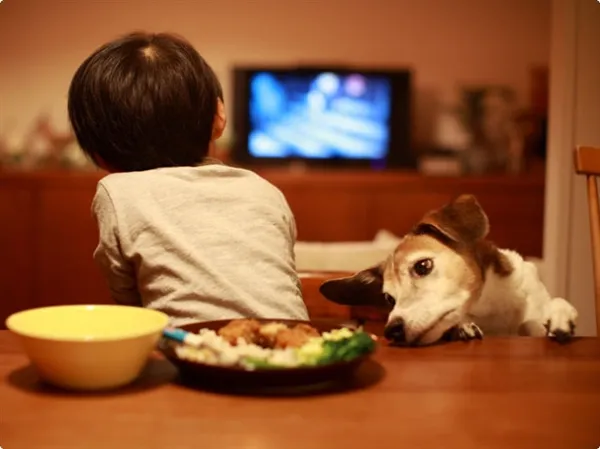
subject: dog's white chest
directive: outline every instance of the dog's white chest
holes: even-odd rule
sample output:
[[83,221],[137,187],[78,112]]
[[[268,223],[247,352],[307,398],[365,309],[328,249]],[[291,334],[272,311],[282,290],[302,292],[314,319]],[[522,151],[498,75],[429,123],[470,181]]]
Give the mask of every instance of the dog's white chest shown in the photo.
[[518,255],[516,259],[513,255],[511,262],[513,261],[514,273],[506,277],[500,277],[491,270],[487,274],[481,295],[469,309],[468,314],[477,325],[488,335],[516,335],[528,312],[528,305],[527,290],[523,284],[526,280],[523,276],[524,261]]
[[[473,322],[478,325],[485,335],[493,335],[497,336],[506,335],[516,335],[522,320],[522,314],[517,306],[512,308],[507,304],[503,304],[501,308],[489,307],[477,307],[472,310],[469,315]],[[496,303],[499,298],[496,298],[491,301]]]

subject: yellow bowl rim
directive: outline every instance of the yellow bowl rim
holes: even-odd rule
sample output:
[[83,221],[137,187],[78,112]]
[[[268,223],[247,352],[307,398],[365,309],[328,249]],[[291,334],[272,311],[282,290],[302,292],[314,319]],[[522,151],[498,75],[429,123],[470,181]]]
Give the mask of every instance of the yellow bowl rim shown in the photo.
[[[65,305],[60,305],[37,307],[23,310],[14,313],[7,317],[5,324],[8,330],[18,335],[38,339],[50,341],[71,342],[104,342],[126,340],[137,338],[153,334],[162,330],[168,326],[169,316],[163,312],[157,310],[140,307],[122,305],[100,304],[69,304]],[[162,317],[164,321],[162,327],[151,331],[126,333],[120,336],[110,337],[69,337],[61,338],[39,333],[31,332],[24,332],[15,328],[11,323],[16,317],[30,312],[48,309],[85,308],[89,307],[106,309],[106,308],[115,309],[121,309],[125,308],[143,310],[143,313],[155,314]]]

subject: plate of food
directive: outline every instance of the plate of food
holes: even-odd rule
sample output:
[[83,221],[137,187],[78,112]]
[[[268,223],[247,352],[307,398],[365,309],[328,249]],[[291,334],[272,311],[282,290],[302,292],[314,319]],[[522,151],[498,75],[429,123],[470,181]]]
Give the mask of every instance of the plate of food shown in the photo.
[[321,323],[286,320],[237,319],[206,322],[189,325],[176,329],[166,329],[160,347],[164,355],[178,368],[183,383],[198,383],[235,389],[301,386],[335,382],[350,378],[362,363],[372,355],[376,348],[376,337],[358,328]]

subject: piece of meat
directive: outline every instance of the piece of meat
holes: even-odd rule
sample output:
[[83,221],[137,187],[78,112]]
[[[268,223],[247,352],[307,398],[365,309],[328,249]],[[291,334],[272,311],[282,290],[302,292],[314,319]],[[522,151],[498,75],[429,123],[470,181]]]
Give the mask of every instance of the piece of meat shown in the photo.
[[219,329],[217,334],[234,346],[236,345],[239,338],[243,339],[250,344],[255,343],[261,326],[260,322],[253,319],[239,319],[230,321],[228,324]]
[[312,338],[320,336],[319,332],[311,326],[306,324],[299,324],[291,328],[281,329],[275,336],[273,347],[278,349],[293,348],[297,348],[302,346]]
[[305,333],[310,337],[318,337],[320,336],[320,332],[315,328],[305,323],[301,323],[294,326],[294,329],[296,329]]
[[282,323],[274,322],[263,324],[256,320],[252,319],[240,319],[233,320],[225,326],[218,330],[217,334],[232,345],[236,345],[239,338],[243,339],[250,344],[255,344],[267,348],[275,348],[279,349],[292,348],[297,348],[305,344],[311,338],[320,336],[319,331],[313,327],[305,323],[300,323],[291,328]]
[[272,349],[270,348],[274,348],[277,336],[278,333],[284,330],[289,329],[287,325],[279,322],[270,322],[262,325],[257,333],[256,344],[262,347]]

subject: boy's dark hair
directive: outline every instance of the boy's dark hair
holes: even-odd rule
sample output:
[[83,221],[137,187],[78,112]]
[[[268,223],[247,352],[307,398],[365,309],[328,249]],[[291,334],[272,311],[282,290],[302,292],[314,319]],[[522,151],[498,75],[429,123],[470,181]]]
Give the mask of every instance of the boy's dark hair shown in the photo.
[[220,84],[213,70],[187,41],[171,34],[151,34],[136,32],[105,44],[88,57],[77,70],[70,85],[68,97],[68,114],[80,148],[96,163],[117,171],[138,171],[162,167],[197,165],[207,156],[218,99],[223,97]]

